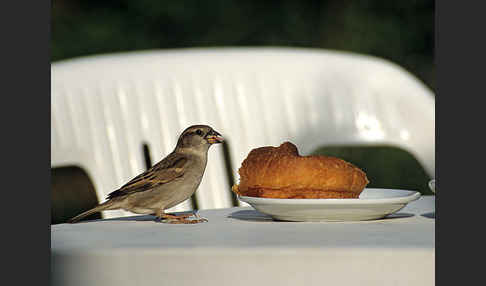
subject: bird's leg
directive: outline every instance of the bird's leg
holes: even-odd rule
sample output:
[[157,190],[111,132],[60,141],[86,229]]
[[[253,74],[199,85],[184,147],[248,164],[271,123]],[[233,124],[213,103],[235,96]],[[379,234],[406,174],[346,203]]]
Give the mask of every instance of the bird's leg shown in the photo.
[[162,222],[162,219],[164,216],[165,215],[162,209],[158,209],[160,210],[157,210],[155,214],[156,218],[155,221],[158,222]]
[[[172,224],[193,224],[201,222],[207,222],[207,219],[203,218],[200,217],[197,213],[197,211],[194,211],[190,214],[182,214],[178,215],[172,214],[167,214],[162,210],[157,210],[155,214],[157,223],[158,222],[164,222]],[[192,216],[195,216],[197,219],[194,220],[186,219]]]
[[[167,221],[167,223],[176,224],[193,224],[203,222],[207,222],[207,220],[198,216],[198,215],[193,214],[178,216],[171,216],[172,218]],[[189,217],[193,215],[195,215],[197,219],[186,219]]]
[[[172,214],[162,214],[163,217],[167,219],[166,223],[175,224],[193,224],[203,222],[207,222],[208,220],[204,218],[201,218],[197,213],[197,211],[194,211],[190,214],[182,214],[178,215]],[[190,217],[195,215],[196,219],[186,219]]]
[[193,213],[193,214],[198,222],[208,222],[208,220],[207,219],[200,216],[199,217],[198,210],[194,210]]
[[191,216],[193,215],[191,214],[183,214],[181,215],[167,214],[161,209],[156,211],[155,215],[156,217],[155,221],[158,222],[163,222],[173,224],[190,224],[197,223],[197,221],[189,220],[185,219]]
[[[178,217],[178,218],[174,220],[168,221],[168,223],[179,224],[193,224],[203,222],[207,222],[208,220],[204,218],[200,217],[196,210],[195,210],[191,213],[193,214],[177,216],[174,217]],[[185,218],[191,217],[189,216],[193,216],[197,219],[192,219],[190,220]]]

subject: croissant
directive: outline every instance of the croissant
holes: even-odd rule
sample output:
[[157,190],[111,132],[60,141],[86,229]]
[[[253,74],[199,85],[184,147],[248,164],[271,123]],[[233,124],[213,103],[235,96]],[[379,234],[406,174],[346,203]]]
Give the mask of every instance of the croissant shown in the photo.
[[289,142],[285,142],[278,147],[267,146],[251,150],[239,169],[240,183],[232,186],[232,191],[239,195],[244,196],[271,198],[300,199],[345,198],[357,198],[369,182],[364,172],[352,164],[341,159],[328,156],[300,156],[296,146]]

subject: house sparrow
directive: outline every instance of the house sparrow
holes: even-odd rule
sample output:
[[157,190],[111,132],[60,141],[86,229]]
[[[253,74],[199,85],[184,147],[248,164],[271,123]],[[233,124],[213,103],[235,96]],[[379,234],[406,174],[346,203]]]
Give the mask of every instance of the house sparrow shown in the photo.
[[223,142],[223,137],[209,126],[205,125],[193,125],[184,130],[180,136],[173,152],[146,171],[134,178],[119,189],[112,192],[107,196],[107,201],[73,218],[68,222],[73,223],[91,214],[105,210],[123,209],[138,214],[155,214],[157,221],[165,221],[169,223],[193,223],[202,222],[208,220],[196,216],[197,220],[188,220],[191,214],[174,215],[164,213],[164,211],[190,198],[197,189],[203,176],[207,162],[207,155],[209,147],[213,144]]

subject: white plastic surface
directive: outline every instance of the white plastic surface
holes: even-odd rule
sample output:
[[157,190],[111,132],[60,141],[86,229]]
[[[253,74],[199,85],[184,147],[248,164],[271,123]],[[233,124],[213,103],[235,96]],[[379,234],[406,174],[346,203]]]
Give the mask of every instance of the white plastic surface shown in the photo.
[[[432,92],[413,76],[398,66],[378,58],[325,50],[278,48],[223,48],[209,49],[164,50],[126,53],[88,57],[53,63],[51,67],[51,127],[51,163],[53,167],[75,165],[82,167],[93,181],[100,201],[104,201],[107,194],[116,189],[145,169],[141,144],[148,143],[154,164],[173,150],[179,133],[191,124],[209,124],[222,134],[229,143],[234,178],[239,179],[237,171],[242,161],[253,148],[269,145],[277,146],[287,140],[297,145],[301,154],[306,155],[322,145],[388,144],[400,147],[412,153],[433,177],[435,170],[435,102]],[[224,171],[222,146],[213,146],[209,151],[209,162],[201,185],[196,194],[200,209],[231,207],[230,187]],[[120,211],[106,211],[103,217],[112,217],[132,214]],[[190,210],[187,201],[171,210]]]
[[200,211],[200,215],[208,219],[207,223],[188,225],[174,225],[153,222],[154,216],[135,216],[75,224],[60,224],[51,226],[51,285],[88,285],[92,286],[157,285],[199,286],[230,285],[357,285],[368,286],[383,285],[408,286],[435,285],[435,196],[423,196],[389,218],[371,221],[351,222],[277,222],[251,208],[235,208]]

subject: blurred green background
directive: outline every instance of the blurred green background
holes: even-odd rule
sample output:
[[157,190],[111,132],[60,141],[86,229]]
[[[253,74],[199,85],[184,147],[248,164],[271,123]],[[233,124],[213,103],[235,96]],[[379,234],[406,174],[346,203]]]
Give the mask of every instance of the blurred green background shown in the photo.
[[[388,1],[384,0],[368,1],[243,1],[227,0],[199,1],[185,0],[163,1],[135,0],[106,1],[100,0],[52,0],[51,62],[81,56],[124,51],[194,47],[249,46],[276,46],[309,47],[349,51],[376,56],[396,63],[412,73],[427,85],[431,90],[435,92],[434,39],[435,1]],[[423,194],[430,194],[427,185],[428,177],[424,170],[412,156],[402,150],[386,146],[354,148],[332,146],[318,149],[315,153],[337,156],[356,164],[366,171],[371,182],[369,187],[389,187],[420,190]],[[86,175],[75,168],[63,169],[52,169],[52,223],[60,223],[97,203],[92,186],[81,181],[87,179]]]
[[434,64],[434,22],[435,2],[430,0],[414,1],[363,0],[359,1],[288,1],[213,0],[209,1],[177,0],[170,1],[130,0],[109,1],[103,0],[52,0],[52,28],[51,61],[92,54],[148,49],[158,49],[190,47],[231,46],[281,46],[310,47],[350,51],[377,56],[393,61],[413,73],[433,90],[435,89]]

